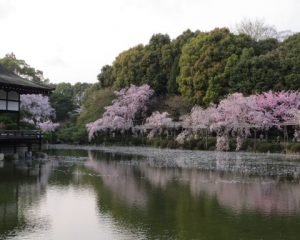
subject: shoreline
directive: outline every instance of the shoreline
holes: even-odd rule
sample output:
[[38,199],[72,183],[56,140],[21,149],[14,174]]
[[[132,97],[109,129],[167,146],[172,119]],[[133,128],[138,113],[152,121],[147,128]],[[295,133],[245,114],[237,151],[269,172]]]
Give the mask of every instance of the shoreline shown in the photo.
[[300,154],[282,153],[266,153],[246,151],[231,151],[223,152],[219,151],[201,150],[176,149],[166,148],[159,148],[151,146],[137,146],[127,145],[129,146],[121,145],[86,145],[64,144],[48,144],[48,149],[53,149],[62,150],[66,149],[73,150],[97,150],[107,152],[125,153],[132,154],[136,153],[139,155],[145,155],[136,149],[148,151],[154,150],[155,151],[161,151],[183,153],[207,153],[213,155],[219,155],[244,156],[248,155],[260,157],[258,156],[269,156],[285,158],[294,158],[293,160],[300,160]]

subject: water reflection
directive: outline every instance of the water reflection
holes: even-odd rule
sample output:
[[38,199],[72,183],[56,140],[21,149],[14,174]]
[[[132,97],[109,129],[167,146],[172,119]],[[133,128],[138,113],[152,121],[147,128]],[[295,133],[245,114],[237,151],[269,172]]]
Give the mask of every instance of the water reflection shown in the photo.
[[300,163],[279,157],[259,156],[262,160],[257,162],[257,156],[233,156],[229,154],[198,155],[194,152],[143,149],[143,154],[136,154],[136,149],[127,149],[123,155],[118,148],[107,148],[103,151],[87,150],[52,151],[49,162],[41,164],[5,164],[0,170],[0,239],[203,239],[298,239],[300,232],[300,196],[299,169]]
[[[254,169],[260,164],[246,163],[241,159],[226,164],[226,159],[217,159],[211,164],[215,166],[214,170],[201,170],[194,167],[196,163],[192,161],[190,166],[185,158],[183,162],[179,157],[169,167],[169,162],[155,158],[141,158],[128,160],[122,155],[115,159],[108,159],[102,152],[90,151],[86,167],[93,170],[103,183],[99,196],[100,200],[99,205],[100,211],[110,211],[116,213],[115,219],[129,228],[142,228],[146,235],[156,238],[176,238],[189,239],[193,238],[202,239],[297,239],[296,228],[299,224],[300,186],[297,178],[291,178],[289,173],[294,172],[293,176],[298,176],[297,172],[292,170],[298,169],[297,163],[274,162],[273,171],[270,177],[264,174],[267,169],[272,166],[271,162],[264,163],[263,170],[257,170],[255,176],[249,166]],[[225,171],[229,164],[233,167],[234,171]],[[275,175],[275,169],[280,169],[279,174]],[[168,236],[160,235],[164,232],[168,232]],[[285,236],[278,236],[284,230]],[[133,205],[137,205],[134,209],[128,207]],[[118,213],[122,208],[122,214]],[[282,226],[276,230],[276,226]]]
[[115,161],[107,161],[106,159],[102,159],[99,162],[90,151],[89,157],[90,155],[89,159],[86,163],[85,166],[93,170],[98,173],[102,180],[104,185],[112,191],[115,195],[117,197],[124,201],[130,205],[137,205],[144,206],[146,203],[146,194],[145,190],[141,184],[141,179],[135,176],[134,169],[129,165],[120,164]]
[[[89,159],[85,165],[103,176],[103,182],[117,196],[131,205],[133,204],[144,205],[147,200],[147,193],[143,182],[147,181],[151,186],[166,190],[169,184],[175,181],[180,185],[188,186],[192,195],[197,197],[204,194],[217,199],[221,205],[236,212],[240,212],[244,210],[266,213],[291,214],[300,213],[300,185],[297,178],[291,182],[289,178],[260,176],[253,176],[246,174],[250,171],[236,173],[224,171],[231,165],[232,169],[248,169],[242,161],[227,163],[225,159],[217,159],[217,169],[222,171],[201,170],[192,168],[187,168],[187,163],[183,164],[179,160],[172,168],[162,167],[156,160],[140,161],[142,160],[120,161],[108,161],[98,153],[89,151]],[[277,164],[273,169],[279,168]]]
[[0,239],[2,235],[14,236],[18,232],[27,229],[42,228],[47,227],[48,223],[47,219],[37,219],[31,216],[29,212],[26,211],[29,206],[36,205],[41,199],[44,193],[51,170],[49,163],[44,165],[34,165],[29,168],[23,164],[17,164],[9,163],[4,165],[0,170]]

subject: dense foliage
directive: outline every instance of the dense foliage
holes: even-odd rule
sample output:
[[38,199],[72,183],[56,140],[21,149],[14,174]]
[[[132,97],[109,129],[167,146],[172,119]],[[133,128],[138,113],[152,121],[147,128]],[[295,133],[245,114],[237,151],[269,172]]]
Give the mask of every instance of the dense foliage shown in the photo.
[[69,120],[72,116],[80,111],[83,99],[85,94],[85,90],[90,87],[90,84],[86,83],[77,83],[73,85],[69,83],[60,83],[52,86],[56,88],[50,96],[50,102],[51,106],[55,109],[56,115],[56,120],[61,122]]
[[43,72],[40,70],[38,70],[28,64],[25,60],[17,59],[15,55],[12,53],[8,54],[6,54],[4,58],[0,59],[0,64],[2,65],[9,70],[20,76],[28,79],[34,82],[39,83],[49,83],[49,80],[47,79],[43,76]]
[[172,41],[168,35],[154,34],[147,45],[139,45],[121,53],[110,66],[104,66],[98,76],[101,87],[111,86],[120,89],[135,84],[135,85],[148,84],[154,89],[156,94],[166,96],[177,94],[184,96],[190,103],[203,105],[207,105],[212,102],[217,103],[225,96],[231,93],[240,92],[247,95],[272,90],[299,90],[299,64],[300,34],[295,34],[287,38],[279,37],[279,33],[269,27],[254,25],[250,28],[262,28],[250,30],[257,31],[255,36],[247,35],[247,31],[240,29],[239,34],[234,34],[225,28],[215,29],[209,32],[193,32],[188,30]]

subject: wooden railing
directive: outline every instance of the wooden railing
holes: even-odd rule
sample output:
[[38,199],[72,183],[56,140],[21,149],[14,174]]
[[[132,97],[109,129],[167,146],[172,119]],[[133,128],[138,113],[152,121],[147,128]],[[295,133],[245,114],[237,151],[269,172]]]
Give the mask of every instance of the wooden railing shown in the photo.
[[10,140],[19,140],[17,141],[24,140],[32,140],[41,141],[43,137],[43,135],[41,131],[35,130],[0,130],[0,141]]

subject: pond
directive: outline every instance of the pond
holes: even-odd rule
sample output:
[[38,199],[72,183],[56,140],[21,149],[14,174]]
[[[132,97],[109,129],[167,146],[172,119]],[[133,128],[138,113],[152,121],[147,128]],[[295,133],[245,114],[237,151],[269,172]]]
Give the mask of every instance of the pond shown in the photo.
[[36,162],[2,163],[0,170],[0,239],[49,239],[53,240],[84,239],[209,239],[214,240],[229,239],[300,239],[300,156],[291,156],[267,154],[241,153],[226,153],[157,149],[137,147],[82,147],[61,145],[52,147],[49,151],[49,160],[45,162]]

